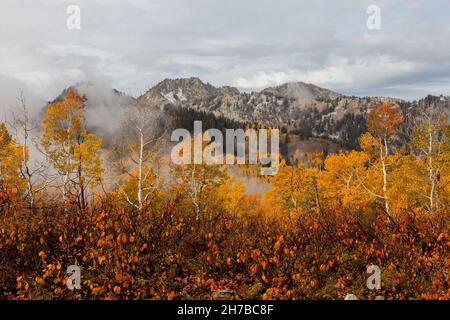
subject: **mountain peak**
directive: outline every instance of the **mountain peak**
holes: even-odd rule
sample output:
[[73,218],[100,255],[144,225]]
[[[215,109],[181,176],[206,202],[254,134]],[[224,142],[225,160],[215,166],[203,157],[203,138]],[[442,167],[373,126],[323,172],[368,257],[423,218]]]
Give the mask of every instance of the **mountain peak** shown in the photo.
[[191,77],[189,78],[165,79],[149,90],[141,97],[138,99],[143,99],[149,102],[152,100],[158,104],[164,104],[169,103],[173,104],[182,103],[187,100],[200,99],[208,99],[218,95],[218,89],[206,82],[206,84],[196,77]]
[[333,91],[316,86],[316,85],[303,82],[290,82],[278,86],[265,89],[261,92],[270,92],[277,93],[284,96],[289,96],[303,102],[315,101],[332,100],[342,97],[342,95]]
[[292,82],[264,89],[259,92],[241,92],[234,87],[224,86],[218,88],[195,77],[190,78],[165,79],[149,90],[136,100],[100,83],[90,82],[79,83],[71,87],[79,94],[87,96],[87,116],[89,128],[105,137],[113,137],[126,107],[139,103],[165,111],[169,114],[191,119],[190,112],[210,115],[241,123],[264,124],[283,128],[288,132],[304,137],[329,138],[350,146],[355,146],[359,135],[365,130],[364,124],[367,113],[373,105],[386,101],[403,111],[407,110],[409,117],[415,117],[425,108],[448,111],[450,102],[447,96],[430,96],[411,103],[398,99],[382,97],[351,97],[304,82]]

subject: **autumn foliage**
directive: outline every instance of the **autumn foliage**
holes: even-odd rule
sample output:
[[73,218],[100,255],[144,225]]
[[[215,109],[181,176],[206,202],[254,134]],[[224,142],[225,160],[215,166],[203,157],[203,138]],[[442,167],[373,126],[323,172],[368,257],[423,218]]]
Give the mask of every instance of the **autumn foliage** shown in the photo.
[[[293,165],[282,161],[278,174],[263,181],[271,186],[262,194],[248,194],[243,183],[226,175],[226,168],[221,166],[193,165],[172,168],[173,183],[166,183],[149,167],[141,167],[151,173],[143,183],[148,196],[136,206],[124,195],[136,193],[138,181],[131,179],[111,191],[95,189],[101,182],[100,140],[84,129],[82,101],[70,93],[66,100],[49,108],[44,125],[43,143],[55,168],[60,172],[61,188],[51,191],[62,196],[41,196],[32,207],[21,194],[23,188],[19,161],[2,162],[4,175],[0,181],[0,297],[6,299],[342,299],[349,292],[368,299],[381,295],[388,299],[450,299],[450,231],[448,151],[448,124],[444,122],[424,123],[415,131],[410,147],[399,146],[395,140],[397,126],[402,120],[398,112],[389,105],[377,106],[368,117],[368,132],[360,138],[360,149],[336,154],[311,156],[310,161]],[[368,290],[366,268],[374,263],[382,270],[381,290]],[[66,285],[68,277],[66,270],[71,264],[81,267],[81,290],[69,290]],[[0,127],[0,148],[16,151],[17,145],[4,127]],[[17,153],[8,151],[13,158]]]
[[[450,298],[450,259],[449,212],[405,212],[394,225],[388,225],[382,215],[349,215],[341,210],[321,213],[307,212],[294,218],[266,217],[260,207],[238,216],[222,209],[210,213],[210,217],[198,224],[193,215],[179,209],[181,198],[168,199],[159,212],[146,212],[140,215],[134,210],[114,207],[112,199],[104,200],[82,215],[67,214],[67,210],[18,211],[4,204],[1,216],[1,288],[3,298],[84,299],[208,299],[221,296],[224,292],[237,299],[342,299],[349,291],[369,299],[381,294],[394,299]],[[371,263],[382,267],[382,290],[370,291],[365,287],[366,269]],[[66,288],[67,275],[64,270],[71,264],[79,264],[82,272],[82,289],[71,291]]]

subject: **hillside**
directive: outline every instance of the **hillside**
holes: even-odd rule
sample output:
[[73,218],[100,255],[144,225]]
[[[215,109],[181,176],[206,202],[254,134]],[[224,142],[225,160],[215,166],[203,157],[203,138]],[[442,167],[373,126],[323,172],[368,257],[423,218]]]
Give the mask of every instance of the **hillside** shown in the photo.
[[[94,83],[82,83],[72,87],[78,94],[87,96],[87,122],[91,130],[103,136],[107,142],[119,134],[121,122],[126,108],[138,103],[164,111],[172,120],[172,127],[191,128],[193,120],[204,120],[206,127],[232,128],[241,127],[245,124],[261,124],[280,128],[285,133],[296,136],[303,140],[311,138],[319,138],[352,150],[357,147],[357,138],[366,131],[365,122],[367,113],[372,106],[387,101],[402,111],[405,121],[399,135],[401,141],[406,138],[409,126],[426,110],[450,110],[450,99],[446,97],[428,96],[418,101],[411,102],[389,97],[359,97],[343,95],[314,85],[301,82],[289,83],[264,89],[258,92],[240,92],[237,88],[226,86],[216,87],[197,78],[183,78],[181,79],[166,79],[151,88],[144,94],[136,99],[110,88]],[[299,151],[294,148],[299,143],[288,146],[289,156]],[[318,143],[318,151],[323,143]],[[282,139],[282,143],[288,142]]]

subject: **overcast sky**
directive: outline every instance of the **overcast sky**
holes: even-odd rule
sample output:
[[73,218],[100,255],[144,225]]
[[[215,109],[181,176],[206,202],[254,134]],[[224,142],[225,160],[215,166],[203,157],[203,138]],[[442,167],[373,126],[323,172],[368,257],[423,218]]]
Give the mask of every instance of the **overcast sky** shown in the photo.
[[[279,0],[131,0],[126,1],[106,0],[0,0],[0,101],[12,99],[20,87],[28,94],[46,100],[53,99],[65,87],[83,80],[99,80],[129,94],[138,95],[165,78],[196,76],[217,86],[231,85],[247,91],[294,81],[304,81],[350,95],[380,95],[414,99],[430,94],[450,95],[450,1],[446,0],[338,0],[323,1]],[[81,10],[81,30],[67,30],[67,7],[72,4],[78,5]],[[373,4],[381,7],[381,30],[369,30],[366,25],[368,6]]]

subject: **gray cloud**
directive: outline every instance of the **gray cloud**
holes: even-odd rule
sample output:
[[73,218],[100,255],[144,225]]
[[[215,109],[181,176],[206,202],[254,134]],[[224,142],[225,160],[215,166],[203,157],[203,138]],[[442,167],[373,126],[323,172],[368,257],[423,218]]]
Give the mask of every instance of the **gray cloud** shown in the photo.
[[[50,100],[64,88],[77,82],[101,78],[120,90],[133,94],[139,94],[166,77],[197,76],[216,85],[234,85],[244,90],[254,90],[288,81],[305,81],[348,94],[363,95],[388,95],[411,99],[430,94],[450,94],[450,26],[448,19],[450,4],[447,0],[377,0],[309,1],[287,0],[277,2],[266,0],[241,0],[219,1],[197,0],[133,0],[125,2],[116,0],[73,0],[67,1],[33,0],[17,0],[0,2],[0,73]],[[366,7],[375,3],[381,7],[382,29],[377,32],[366,29]],[[71,4],[80,5],[82,29],[73,31],[66,29],[66,7]],[[6,99],[0,95],[0,104]]]
[[6,122],[11,121],[11,117],[19,105],[19,97],[22,95],[25,99],[30,112],[30,116],[33,117],[37,116],[41,108],[45,103],[43,96],[38,94],[25,83],[17,79],[0,73],[0,122]]

